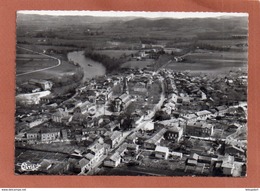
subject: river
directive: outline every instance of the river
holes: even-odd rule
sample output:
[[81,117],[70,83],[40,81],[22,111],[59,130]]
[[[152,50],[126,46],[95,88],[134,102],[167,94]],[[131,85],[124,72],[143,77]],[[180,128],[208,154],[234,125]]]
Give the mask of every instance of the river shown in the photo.
[[106,74],[106,70],[104,66],[101,64],[86,57],[85,58],[84,51],[74,51],[76,52],[72,52],[68,53],[67,58],[68,56],[68,60],[71,60],[75,62],[73,63],[77,63],[83,68],[84,72],[84,76],[83,81],[84,82],[89,79],[99,76],[102,76]]

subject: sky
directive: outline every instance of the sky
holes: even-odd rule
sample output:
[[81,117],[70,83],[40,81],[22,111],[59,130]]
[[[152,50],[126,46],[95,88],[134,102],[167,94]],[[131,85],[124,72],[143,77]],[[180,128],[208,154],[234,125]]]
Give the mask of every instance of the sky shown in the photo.
[[231,13],[201,12],[143,12],[123,11],[18,11],[18,13],[27,14],[51,15],[58,16],[86,16],[84,15],[91,16],[114,17],[125,17],[130,16],[141,17],[156,18],[160,17],[171,18],[203,18],[208,17],[229,16],[248,16],[248,14],[246,13]]

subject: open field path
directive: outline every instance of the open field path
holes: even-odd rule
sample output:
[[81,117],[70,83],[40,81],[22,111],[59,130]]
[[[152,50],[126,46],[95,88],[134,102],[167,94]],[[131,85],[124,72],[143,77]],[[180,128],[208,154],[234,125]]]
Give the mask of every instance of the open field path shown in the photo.
[[40,69],[27,72],[15,75],[18,76],[16,77],[29,74],[38,72],[48,70],[54,68],[55,68],[61,65],[61,60],[55,57],[45,54],[37,52],[34,51],[29,49],[18,46],[16,47],[27,51],[30,52],[45,56],[46,57],[54,59],[58,61],[57,65],[52,66]]

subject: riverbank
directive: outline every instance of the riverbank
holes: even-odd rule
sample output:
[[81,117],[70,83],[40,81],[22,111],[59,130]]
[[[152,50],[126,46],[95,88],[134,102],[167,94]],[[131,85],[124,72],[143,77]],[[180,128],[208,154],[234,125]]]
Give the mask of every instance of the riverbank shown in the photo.
[[74,63],[78,63],[82,68],[84,72],[83,82],[85,82],[85,81],[98,76],[102,76],[106,74],[106,69],[102,64],[91,59],[86,57],[84,54],[84,51],[75,51],[73,52],[69,52],[67,56],[69,61],[73,61]]

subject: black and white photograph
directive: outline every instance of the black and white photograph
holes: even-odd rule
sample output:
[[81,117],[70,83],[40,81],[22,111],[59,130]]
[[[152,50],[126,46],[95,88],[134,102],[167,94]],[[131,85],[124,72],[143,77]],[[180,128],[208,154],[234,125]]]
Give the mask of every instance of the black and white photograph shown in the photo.
[[16,11],[16,90],[15,133],[14,137],[15,145],[14,173],[19,176],[26,175],[125,176],[140,176],[177,177],[181,176],[204,177],[247,177],[247,132],[248,52],[248,13],[188,12],[155,12],[109,11]]

